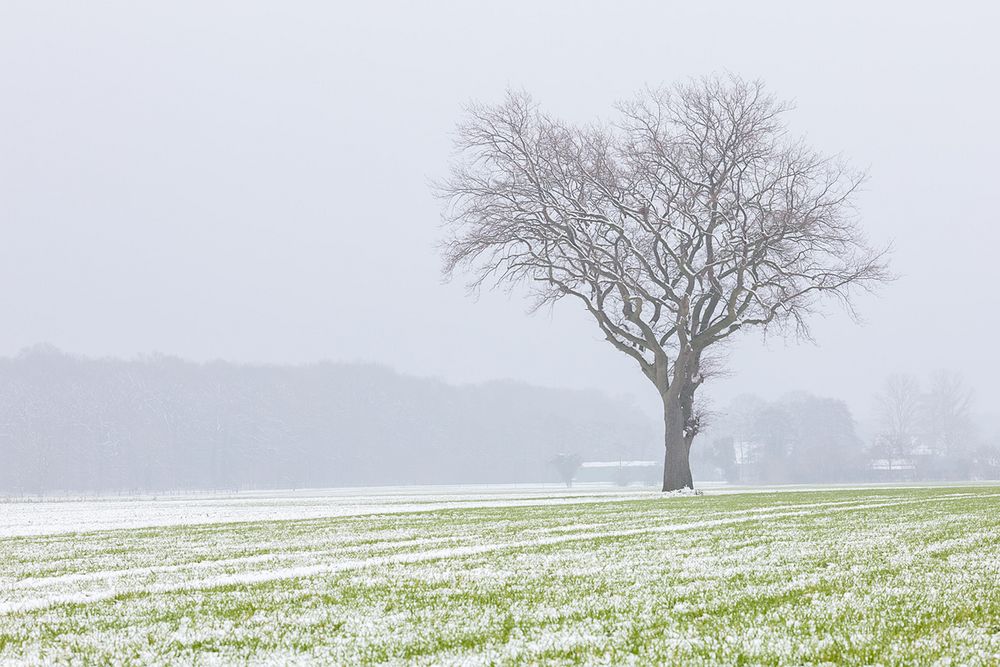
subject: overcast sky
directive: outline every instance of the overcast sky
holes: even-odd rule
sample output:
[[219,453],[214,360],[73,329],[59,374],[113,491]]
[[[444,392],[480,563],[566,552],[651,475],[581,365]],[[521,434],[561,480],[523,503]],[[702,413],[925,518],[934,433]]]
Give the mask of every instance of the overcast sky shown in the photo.
[[128,356],[155,351],[191,358],[262,362],[376,361],[406,372],[462,382],[502,378],[635,395],[648,404],[653,392],[629,360],[606,344],[576,304],[529,316],[524,301],[502,293],[469,300],[461,284],[442,285],[436,244],[440,213],[427,182],[445,173],[461,105],[472,99],[497,100],[508,86],[527,88],[551,112],[579,121],[609,115],[612,103],[641,87],[724,70],[765,81],[778,96],[796,101],[790,125],[824,152],[841,152],[871,174],[860,204],[865,225],[876,244],[892,241],[898,281],[860,304],[861,327],[835,308],[815,325],[816,345],[745,339],[728,352],[732,375],[709,389],[717,403],[748,390],[771,397],[796,388],[843,398],[862,413],[887,372],[959,369],[975,387],[981,411],[999,404],[997,180],[1000,175],[998,4],[989,2],[672,3],[668,2],[321,3],[293,2],[55,2],[10,0],[0,10],[0,355],[44,340],[73,353]]

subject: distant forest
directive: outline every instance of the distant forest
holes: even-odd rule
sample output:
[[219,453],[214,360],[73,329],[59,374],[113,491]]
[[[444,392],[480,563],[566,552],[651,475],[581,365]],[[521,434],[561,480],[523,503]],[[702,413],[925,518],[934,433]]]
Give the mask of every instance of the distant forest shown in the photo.
[[741,483],[810,483],[860,481],[887,482],[982,480],[1000,479],[1000,435],[974,416],[972,394],[958,373],[942,371],[932,373],[926,386],[911,376],[891,375],[873,401],[875,419],[866,438],[861,438],[845,401],[795,391],[770,402],[754,395],[743,395],[708,418],[708,427],[692,449],[692,467],[700,472],[702,479],[721,479]]
[[357,485],[558,481],[551,462],[559,453],[572,452],[588,460],[656,459],[663,450],[654,421],[631,404],[591,391],[544,389],[506,381],[464,386],[406,376],[375,365],[326,363],[298,366],[252,366],[218,362],[199,364],[160,355],[131,360],[80,358],[42,345],[0,361],[0,494],[188,489],[290,488]]
[[[199,364],[161,355],[129,360],[81,358],[47,346],[35,346],[12,358],[0,358],[0,495],[424,484],[559,482],[564,471],[559,462],[576,461],[570,473],[582,481],[655,483],[663,454],[661,423],[633,403],[597,392],[539,388],[510,381],[461,386],[403,375],[378,365],[329,363],[294,366],[241,365],[222,362]],[[969,393],[955,376],[938,375],[924,388],[914,378],[892,377],[876,400],[877,431],[863,440],[844,401],[795,392],[773,402],[747,395],[708,415],[708,426],[694,442],[691,461],[696,482],[768,483],[993,479],[1000,477],[1000,437],[977,431],[971,418]],[[579,467],[583,462],[651,461],[643,468]]]

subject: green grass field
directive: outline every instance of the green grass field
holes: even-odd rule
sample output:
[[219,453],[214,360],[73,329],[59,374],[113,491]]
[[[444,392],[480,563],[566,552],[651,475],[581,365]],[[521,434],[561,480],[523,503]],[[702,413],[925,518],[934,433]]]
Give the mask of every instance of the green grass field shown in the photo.
[[[417,503],[392,502],[351,513],[351,503],[339,497],[340,516],[212,523],[212,512],[196,502],[189,511],[180,498],[135,504],[136,517],[172,501],[179,514],[158,525],[120,519],[126,527],[77,532],[44,528],[52,512],[38,508],[37,524],[20,531],[35,515],[20,503],[0,503],[0,513],[19,513],[0,541],[0,663],[59,664],[295,663],[536,664],[1000,664],[1000,486],[965,486],[720,494],[668,498],[649,493],[594,494],[550,493],[540,497],[456,498],[429,497]],[[258,500],[271,508],[286,500]]]

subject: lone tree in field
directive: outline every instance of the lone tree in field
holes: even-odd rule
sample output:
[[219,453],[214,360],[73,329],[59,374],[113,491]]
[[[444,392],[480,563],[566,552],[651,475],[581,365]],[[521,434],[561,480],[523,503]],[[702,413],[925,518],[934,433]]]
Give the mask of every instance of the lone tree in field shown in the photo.
[[851,200],[862,178],[837,159],[822,156],[787,135],[781,116],[789,108],[764,91],[762,84],[729,77],[704,79],[644,94],[619,106],[617,123],[577,126],[543,114],[527,94],[510,93],[501,105],[471,105],[457,135],[458,155],[450,177],[439,186],[449,235],[443,244],[446,276],[461,268],[472,272],[471,288],[506,283],[528,285],[538,307],[569,296],[582,302],[612,346],[633,358],[662,398],[665,427],[664,491],[693,487],[688,455],[701,420],[694,396],[706,378],[707,352],[740,330],[781,325],[807,335],[805,319],[822,295],[831,295],[848,304],[855,287],[868,287],[886,278],[884,253],[870,249],[857,224]]

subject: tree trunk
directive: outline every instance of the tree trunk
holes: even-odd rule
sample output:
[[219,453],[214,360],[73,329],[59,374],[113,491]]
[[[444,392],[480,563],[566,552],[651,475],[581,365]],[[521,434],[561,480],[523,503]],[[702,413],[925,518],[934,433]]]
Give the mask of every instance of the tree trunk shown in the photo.
[[689,462],[690,440],[685,431],[686,419],[680,398],[673,392],[667,392],[664,397],[665,451],[663,482],[663,491],[672,491],[688,488],[693,489],[693,481]]

